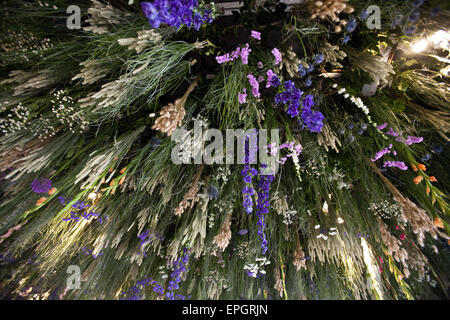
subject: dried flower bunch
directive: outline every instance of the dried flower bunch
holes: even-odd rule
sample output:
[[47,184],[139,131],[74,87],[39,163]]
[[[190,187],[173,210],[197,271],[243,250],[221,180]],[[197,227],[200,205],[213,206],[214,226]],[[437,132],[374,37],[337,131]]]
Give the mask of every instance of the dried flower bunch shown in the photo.
[[83,28],[83,30],[92,32],[98,34],[106,34],[109,30],[109,25],[114,24],[119,24],[122,22],[120,17],[125,14],[114,8],[111,4],[104,4],[101,2],[96,0],[92,0],[93,6],[88,9],[88,13],[90,14],[90,18],[86,21],[91,25]]
[[198,195],[199,189],[199,182],[203,168],[202,164],[195,175],[188,191],[184,196],[183,200],[179,203],[178,207],[175,210],[175,216],[179,216],[184,213],[184,212],[188,207],[191,208],[195,205],[194,204],[200,200],[200,198]]
[[297,243],[295,251],[294,250],[293,264],[296,268],[297,272],[298,271],[303,268],[306,269],[306,258],[305,253],[302,248],[297,238]]
[[414,232],[417,236],[419,245],[423,247],[426,244],[424,243],[425,237],[425,232],[429,232],[434,239],[437,239],[438,234],[442,237],[448,240],[449,239],[446,235],[441,233],[431,219],[424,210],[418,207],[412,202],[401,194],[401,193],[379,170],[374,164],[370,162],[369,164],[372,168],[378,175],[384,181],[388,188],[392,193],[395,201],[402,207],[403,213],[401,216],[404,217],[411,226]]
[[162,35],[152,29],[150,30],[142,30],[137,32],[138,36],[137,38],[127,38],[117,39],[118,43],[122,46],[128,46],[128,50],[134,50],[138,53],[140,53],[151,44],[159,43],[162,39]]
[[322,47],[320,47],[319,52],[323,55],[324,61],[324,62],[329,63],[335,67],[338,68],[343,68],[343,65],[337,60],[341,60],[344,59],[347,55],[345,52],[340,50],[339,46],[335,45],[331,45],[331,44],[327,42],[326,41]]
[[27,72],[20,70],[11,71],[9,75],[9,79],[3,80],[0,84],[19,83],[14,88],[13,96],[23,96],[31,93],[39,89],[42,89],[50,86],[55,83],[56,79],[51,76],[51,71],[47,69],[43,69],[36,72]]
[[82,85],[87,85],[92,84],[105,77],[110,70],[110,69],[105,62],[97,60],[88,60],[80,63],[79,65],[83,67],[80,72],[80,73],[73,77],[72,80],[83,79]]
[[394,196],[394,200],[398,202],[401,207],[402,207],[404,216],[411,226],[414,232],[417,236],[418,242],[422,248],[425,244],[424,242],[425,238],[425,233],[429,232],[434,239],[437,239],[437,233],[439,233],[438,229],[430,218],[423,209],[419,208],[411,201],[400,194]]
[[123,77],[119,79],[102,85],[101,91],[91,93],[87,97],[79,99],[78,101],[80,104],[81,108],[84,108],[97,105],[95,109],[106,108],[115,104],[119,102],[124,94],[126,89],[130,82],[135,78]]
[[285,56],[284,54],[282,60],[282,64],[280,64],[280,68],[278,68],[274,69],[276,70],[278,74],[282,68],[282,66],[285,66],[286,70],[290,76],[292,78],[293,78],[297,75],[298,71],[298,67],[301,62],[301,61],[292,49],[291,47],[288,51],[287,49]]
[[171,136],[174,130],[181,125],[185,115],[185,111],[184,106],[189,95],[193,90],[197,84],[198,80],[197,78],[189,87],[183,96],[175,101],[174,103],[170,103],[166,106],[162,108],[160,112],[160,116],[156,119],[155,123],[151,128],[165,133],[169,136]]
[[349,5],[346,0],[324,0],[318,1],[314,0],[310,0],[307,4],[309,9],[311,13],[311,19],[318,17],[323,20],[326,19],[335,24],[335,32],[342,32],[342,27],[340,26],[345,26],[347,23],[347,21],[339,18],[339,14],[343,12],[349,14],[353,12],[354,8]]
[[324,147],[327,152],[328,152],[330,148],[334,150],[338,153],[339,153],[338,145],[341,148],[342,144],[331,128],[326,122],[323,127],[321,132],[317,135],[318,140],[318,144]]
[[406,260],[408,259],[408,255],[407,251],[403,248],[401,246],[401,242],[391,234],[384,223],[380,220],[378,220],[379,228],[381,236],[383,242],[386,246],[388,254],[392,256],[396,261],[401,262],[406,265]]
[[231,237],[231,228],[230,230],[231,222],[231,213],[229,213],[222,226],[218,234],[214,237],[213,242],[223,253],[229,244]]
[[0,154],[0,171],[4,171],[9,168],[13,167],[17,168],[22,166],[23,161],[20,160],[23,159],[31,153],[47,144],[48,142],[47,140],[41,141],[40,139],[36,139],[28,142],[22,147],[17,146],[11,149],[7,149],[7,150]]
[[369,75],[377,85],[385,86],[385,85],[389,84],[393,74],[395,73],[392,64],[388,63],[383,57],[374,55],[368,53],[360,52],[350,52],[349,57],[353,64],[357,67],[368,73]]

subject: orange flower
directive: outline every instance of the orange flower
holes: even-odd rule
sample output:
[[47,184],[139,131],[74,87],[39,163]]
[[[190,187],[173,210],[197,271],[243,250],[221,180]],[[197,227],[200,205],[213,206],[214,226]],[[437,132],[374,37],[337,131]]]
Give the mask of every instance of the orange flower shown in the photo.
[[125,166],[124,169],[123,167],[120,171],[120,174],[123,174],[125,172],[126,168]]
[[51,195],[55,192],[56,192],[57,189],[54,187],[52,188],[48,191],[49,196],[50,195]]
[[46,197],[42,197],[36,201],[36,206],[39,206],[40,205],[48,199]]
[[426,191],[427,196],[430,192],[430,189],[427,185],[426,190]]
[[112,172],[113,170],[113,168],[111,168],[107,171]]
[[434,225],[437,227],[444,229],[444,226],[442,220],[438,217],[437,216],[434,220]]
[[429,179],[430,181],[435,182],[438,180],[433,176],[432,175]]
[[422,164],[418,164],[418,168],[423,171],[426,171],[426,166]]
[[121,178],[119,182],[119,185],[122,185],[125,179],[125,176]]
[[418,176],[413,180],[415,184],[419,184],[423,179],[423,176],[420,175]]
[[418,170],[416,166],[413,164],[411,164],[411,165],[413,169],[413,171],[417,172],[416,171]]
[[114,178],[110,183],[109,186],[113,186],[115,182]]

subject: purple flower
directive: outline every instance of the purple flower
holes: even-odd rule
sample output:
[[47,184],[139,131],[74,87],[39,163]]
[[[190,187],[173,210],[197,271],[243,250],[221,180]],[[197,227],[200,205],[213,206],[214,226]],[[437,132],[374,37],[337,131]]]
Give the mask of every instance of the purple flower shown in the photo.
[[259,88],[259,84],[257,80],[252,74],[248,74],[247,77],[251,86],[252,86],[252,93],[254,97],[258,98],[260,97]]
[[141,7],[150,24],[151,24],[153,28],[159,28],[159,27],[161,23],[161,19],[157,9],[152,3],[148,2],[141,2]]
[[308,68],[305,70],[309,73],[310,73],[314,71],[314,65],[312,64],[308,64]]
[[368,18],[369,12],[366,10],[365,10],[361,13],[360,17],[362,20],[366,20]]
[[306,108],[310,108],[315,105],[314,100],[312,95],[308,94],[309,95],[306,95],[302,102],[303,102],[303,106]]
[[195,30],[198,31],[199,31],[200,28],[203,22],[202,20],[202,16],[198,13],[195,13],[193,20],[193,25]]
[[249,48],[249,44],[247,43],[246,42],[246,46],[241,49],[241,54],[240,52],[241,58],[241,60],[243,64],[247,65],[248,63],[248,56],[251,51],[253,51]]
[[422,157],[422,161],[424,161],[425,162],[430,160],[431,159],[431,155],[430,154],[426,154]]
[[354,17],[350,19],[347,24],[346,29],[347,31],[351,33],[355,30],[357,26],[356,20]]
[[324,57],[323,54],[317,54],[315,57],[315,62],[316,64],[320,64],[324,61]]
[[280,51],[276,48],[275,48],[270,52],[274,55],[275,59],[275,65],[277,65],[282,62],[282,56]]
[[50,180],[45,178],[40,178],[42,179],[36,179],[32,181],[31,187],[34,193],[46,193],[52,188],[52,184]]
[[192,11],[187,8],[185,8],[182,13],[181,16],[181,20],[182,24],[187,25],[185,26],[190,27],[192,23]]
[[242,104],[246,102],[246,96],[247,98],[246,89],[245,87],[243,90],[243,93],[239,93],[238,96],[238,100],[240,104]]
[[260,70],[261,69],[263,68],[263,64],[260,60],[257,64],[257,66]]
[[347,44],[351,39],[352,38],[348,35],[344,36],[341,40],[341,41],[343,44]]
[[317,111],[313,111],[309,108],[307,107],[302,108],[301,119],[302,123],[307,126],[310,131],[315,132],[321,132],[321,130],[323,126],[323,121],[324,117],[321,112]]
[[203,16],[204,23],[205,22],[209,24],[213,22],[213,18],[211,16],[211,10],[205,10]]
[[407,145],[409,145],[417,143],[421,143],[423,141],[423,137],[420,137],[408,136],[406,140],[403,142]]
[[402,170],[407,170],[408,168],[405,164],[404,162],[400,161],[385,161],[383,165],[383,167],[396,167]]
[[414,0],[412,4],[413,6],[414,7],[418,7],[422,5],[424,1],[425,0],[415,0],[415,2]]
[[244,235],[248,233],[248,230],[246,229],[242,229],[238,231],[237,234],[240,235]]
[[253,30],[251,32],[251,37],[252,37],[258,40],[261,40],[261,33]]
[[267,72],[267,79],[266,88],[269,88],[270,86],[277,87],[281,84],[280,83],[279,79],[275,73],[271,70],[269,69]]
[[390,135],[394,137],[398,137],[400,135],[396,132],[391,128],[390,128],[388,132],[385,133],[388,135]]
[[270,175],[261,175],[259,180],[258,187],[259,188],[256,209],[257,207],[256,214],[258,218],[258,222],[257,223],[258,229],[257,233],[261,239],[261,246],[262,254],[265,254],[268,249],[267,243],[268,245],[267,239],[264,233],[265,227],[266,227],[265,222],[265,216],[269,211],[270,204],[269,199],[269,190],[271,182],[274,180],[274,176]]
[[388,124],[387,122],[385,123],[383,123],[383,124],[376,127],[377,129],[382,130],[386,128]]
[[373,159],[370,160],[373,162],[374,162],[381,158],[386,154],[390,153],[391,151],[390,152],[389,148],[386,148],[381,150],[376,153]]

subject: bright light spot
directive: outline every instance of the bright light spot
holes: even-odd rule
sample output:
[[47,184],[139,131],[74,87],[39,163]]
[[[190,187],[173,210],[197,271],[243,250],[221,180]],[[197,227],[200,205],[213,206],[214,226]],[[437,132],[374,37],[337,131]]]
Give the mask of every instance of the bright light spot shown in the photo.
[[89,194],[88,197],[89,199],[94,200],[97,196],[98,195],[94,192],[93,192]]
[[328,212],[328,205],[326,201],[325,200],[323,206],[322,210],[326,215]]
[[413,52],[418,53],[423,51],[427,48],[428,44],[428,41],[424,39],[421,40],[411,45],[411,48]]
[[344,220],[340,217],[338,217],[337,220],[338,223],[340,224],[344,223]]
[[450,50],[449,46],[450,38],[450,33],[443,30],[439,30],[429,37],[429,40],[433,43],[435,47],[439,47],[443,49]]

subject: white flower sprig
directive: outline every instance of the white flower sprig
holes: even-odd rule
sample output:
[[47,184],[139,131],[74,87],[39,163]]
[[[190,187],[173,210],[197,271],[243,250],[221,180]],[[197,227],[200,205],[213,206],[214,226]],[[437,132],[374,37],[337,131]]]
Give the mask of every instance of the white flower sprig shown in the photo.
[[[376,128],[379,133],[386,139],[387,139],[386,135],[380,130],[377,128],[377,123],[373,122],[371,118],[369,109],[359,97],[355,97],[349,94],[345,88],[340,88],[337,92],[338,94],[343,95],[344,98],[348,99],[360,109],[361,109],[366,116],[368,121],[372,126]],[[338,86],[336,83],[331,86],[334,88],[338,88]]]

